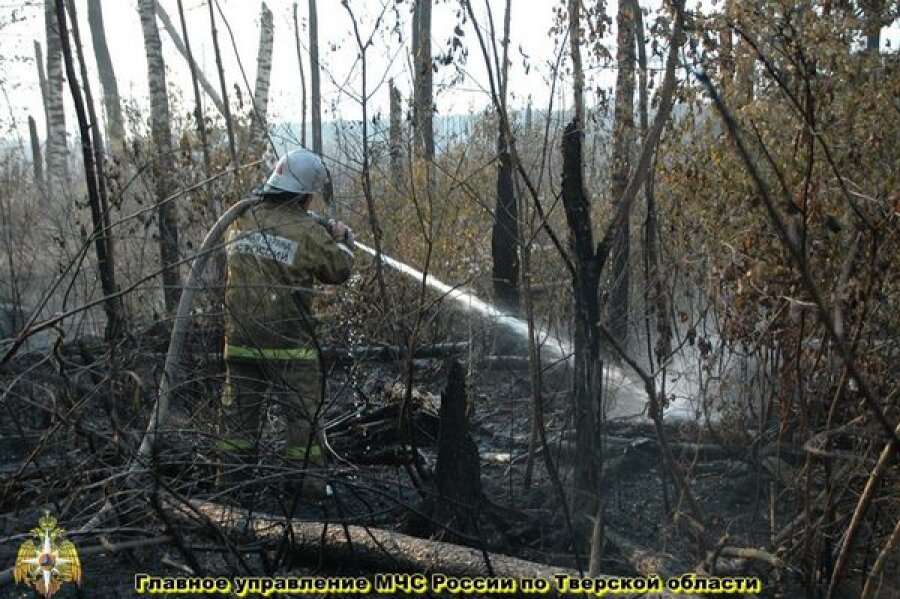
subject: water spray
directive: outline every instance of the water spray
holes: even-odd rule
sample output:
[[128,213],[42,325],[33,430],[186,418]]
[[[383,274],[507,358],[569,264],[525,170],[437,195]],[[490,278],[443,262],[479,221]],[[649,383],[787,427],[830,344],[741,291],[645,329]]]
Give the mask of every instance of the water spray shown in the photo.
[[[493,305],[477,297],[474,292],[468,291],[458,286],[451,286],[426,273],[381,252],[381,260],[384,265],[418,282],[423,282],[427,287],[440,294],[465,312],[476,314],[500,326],[522,340],[528,340],[528,325],[525,320],[504,313]],[[612,394],[606,399],[610,417],[632,417],[642,412],[647,399],[641,384],[627,376],[623,370],[611,363],[604,366],[605,387]],[[541,346],[542,356],[559,365],[570,364],[574,351],[571,342],[551,333],[544,327],[540,327],[538,333],[543,342]],[[666,418],[681,419],[690,419],[695,409],[689,399],[692,393],[683,392],[666,409]],[[353,239],[352,235],[346,240],[354,247],[376,258],[378,254],[373,248]],[[682,386],[673,382],[671,386]]]
[[[381,260],[383,264],[406,276],[424,284],[455,304],[466,312],[474,313],[491,320],[523,340],[528,338],[528,326],[524,320],[504,313],[494,306],[480,299],[472,292],[446,284],[432,276],[396,259],[381,253]],[[543,330],[541,336],[546,338],[543,350],[547,357],[556,361],[568,360],[572,355],[573,351],[570,343]],[[356,240],[350,230],[342,241],[376,258],[378,254],[375,249]],[[335,221],[309,211],[313,218],[330,232]]]
[[[523,320],[504,313],[494,306],[480,299],[473,293],[458,287],[451,286],[411,266],[382,253],[381,260],[387,266],[411,278],[424,283],[429,288],[437,292],[467,312],[474,313],[489,319],[523,339],[527,339],[528,331],[527,323]],[[559,361],[569,359],[572,354],[571,344],[566,341],[546,332],[542,332],[541,336],[547,336],[547,341],[543,346],[543,350],[549,358]],[[374,249],[355,241],[355,247],[375,257],[376,253]]]

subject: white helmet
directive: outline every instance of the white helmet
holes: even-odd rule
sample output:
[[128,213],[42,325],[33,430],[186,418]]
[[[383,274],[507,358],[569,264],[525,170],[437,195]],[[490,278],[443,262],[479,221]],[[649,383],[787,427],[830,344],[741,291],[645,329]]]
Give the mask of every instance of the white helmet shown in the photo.
[[325,194],[329,179],[328,172],[321,158],[314,153],[304,148],[291,150],[279,159],[262,190],[263,194],[282,191],[299,194],[315,193]]

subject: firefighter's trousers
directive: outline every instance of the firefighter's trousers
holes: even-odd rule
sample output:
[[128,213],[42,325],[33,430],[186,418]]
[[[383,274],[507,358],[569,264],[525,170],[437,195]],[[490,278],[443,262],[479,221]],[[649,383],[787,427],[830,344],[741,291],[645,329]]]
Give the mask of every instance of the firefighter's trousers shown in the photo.
[[322,407],[322,375],[318,360],[261,360],[226,360],[226,379],[223,391],[223,425],[218,446],[224,454],[258,455],[259,444],[266,415],[271,407],[277,406],[287,423],[285,457],[315,469],[325,465],[320,422]]

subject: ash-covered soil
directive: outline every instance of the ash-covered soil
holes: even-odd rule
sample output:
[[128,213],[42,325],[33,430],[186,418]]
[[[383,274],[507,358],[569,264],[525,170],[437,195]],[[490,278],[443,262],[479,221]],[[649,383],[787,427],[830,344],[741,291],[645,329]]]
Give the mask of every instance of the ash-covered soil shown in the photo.
[[[245,480],[224,491],[215,486],[215,413],[221,374],[216,362],[200,365],[180,396],[154,465],[159,478],[146,477],[142,498],[130,497],[101,534],[71,536],[85,554],[83,588],[66,585],[55,597],[132,597],[134,573],[183,576],[198,569],[210,575],[365,575],[353,563],[291,563],[277,547],[263,547],[235,536],[230,552],[223,537],[169,521],[148,497],[165,495],[235,504],[258,511],[305,519],[360,524],[414,534],[427,529],[428,495],[432,489],[440,396],[446,380],[446,367],[438,360],[416,360],[409,395],[403,366],[361,362],[333,369],[328,385],[329,442],[339,457],[331,471],[335,496],[325,507],[294,501],[283,483],[296,475],[278,456],[282,424],[276,409],[270,412],[267,436],[272,451],[257,465],[240,465]],[[778,455],[778,463],[790,470],[780,474],[764,467],[764,449],[729,445],[716,432],[696,424],[666,426],[667,440],[705,518],[697,523],[662,462],[657,434],[645,418],[610,420],[603,425],[603,472],[599,489],[604,543],[600,571],[618,575],[675,575],[710,567],[707,558],[724,547],[767,548],[797,514],[780,512],[772,492],[788,493],[779,477],[795,475],[796,456]],[[574,473],[574,429],[571,401],[563,375],[547,376],[543,407],[547,453],[540,434],[529,466],[532,409],[527,372],[513,363],[479,366],[467,381],[471,432],[479,450],[483,500],[477,517],[481,549],[563,567],[586,568],[594,517],[574,516],[569,509]],[[75,529],[99,508],[105,495],[122,489],[115,476],[128,463],[124,448],[138,440],[142,406],[118,406],[119,438],[109,430],[109,406],[100,402],[71,423],[25,411],[3,423],[0,449],[4,456],[0,562],[10,568],[23,535],[44,509],[58,515],[64,527]],[[789,570],[759,560],[717,555],[715,573],[761,576],[768,596],[789,596],[796,585]],[[178,530],[179,541],[120,550],[120,544],[171,535],[172,526]],[[0,597],[33,597],[31,590],[7,584],[0,591]],[[157,380],[155,366],[140,374],[148,381]],[[786,534],[802,535],[803,521]]]

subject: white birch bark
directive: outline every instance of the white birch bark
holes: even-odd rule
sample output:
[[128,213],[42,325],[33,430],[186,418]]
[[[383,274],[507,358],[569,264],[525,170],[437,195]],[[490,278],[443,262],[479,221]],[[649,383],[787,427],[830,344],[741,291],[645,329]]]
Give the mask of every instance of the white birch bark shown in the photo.
[[266,137],[268,99],[271,75],[274,34],[273,15],[264,2],[261,4],[260,23],[260,34],[257,59],[257,72],[253,99],[253,113],[251,121],[249,148],[254,154],[260,151],[260,147]]
[[50,187],[50,193],[61,193],[66,187],[68,179],[68,159],[65,116],[63,100],[64,76],[62,62],[62,51],[54,0],[44,0],[47,44],[46,71],[46,102],[48,119],[47,126],[47,147],[46,151],[47,173],[47,180]]
[[139,8],[144,38],[147,63],[151,113],[151,128],[154,154],[157,159],[154,165],[154,176],[157,198],[160,203],[158,209],[160,252],[166,311],[171,314],[176,308],[180,291],[180,279],[176,263],[178,259],[178,236],[176,215],[173,205],[166,200],[174,190],[172,178],[174,167],[165,68],[160,38],[155,16],[156,0],[139,0]]

